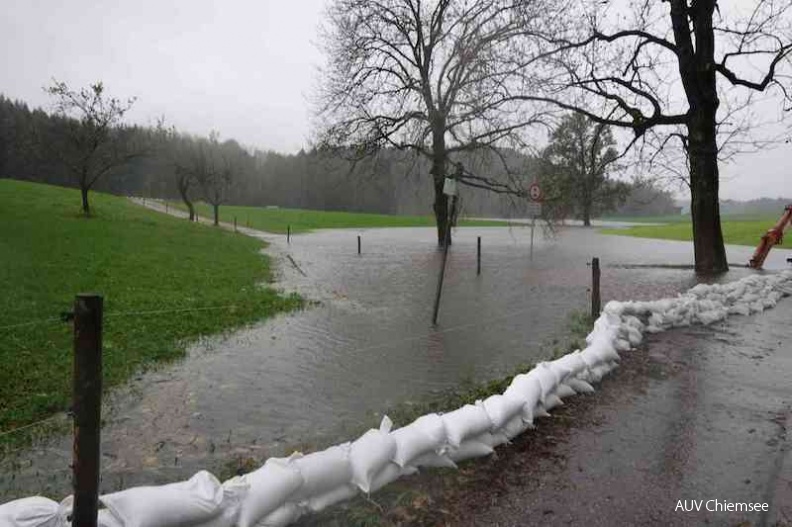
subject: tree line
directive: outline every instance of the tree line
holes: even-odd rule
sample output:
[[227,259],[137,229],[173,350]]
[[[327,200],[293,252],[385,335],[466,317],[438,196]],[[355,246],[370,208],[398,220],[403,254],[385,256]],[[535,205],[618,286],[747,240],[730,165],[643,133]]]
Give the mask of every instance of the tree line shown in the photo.
[[[216,218],[221,204],[228,204],[404,214],[425,214],[431,206],[433,188],[423,175],[431,171],[431,163],[422,156],[394,148],[381,148],[376,155],[355,159],[355,152],[316,148],[291,155],[248,148],[231,139],[222,140],[216,131],[206,138],[182,133],[161,124],[150,127],[124,125],[122,117],[134,100],[121,101],[108,96],[100,82],[76,92],[60,82],[47,89],[57,101],[52,112],[29,108],[27,104],[0,96],[0,176],[82,188],[82,210],[90,215],[88,192],[93,189],[120,194],[182,200],[193,218],[195,200],[205,201],[214,208]],[[530,156],[508,149],[476,155],[463,154],[458,158],[470,173],[486,174],[491,181],[509,181],[518,176],[527,182],[538,181],[548,188],[545,214],[588,220],[592,214],[603,213],[628,198],[632,185],[611,180],[604,169],[578,173],[582,168],[566,162],[570,145],[562,146],[571,136],[563,131],[581,120],[572,117],[556,131],[549,147],[539,156]],[[462,214],[473,216],[522,217],[527,214],[526,200],[509,194],[480,192],[472,188],[461,190]],[[650,202],[674,202],[670,197],[652,186]],[[577,179],[585,183],[581,188],[597,189],[580,196],[575,191]],[[604,146],[612,149],[612,137],[605,131]],[[584,134],[592,127],[588,124],[573,130]]]

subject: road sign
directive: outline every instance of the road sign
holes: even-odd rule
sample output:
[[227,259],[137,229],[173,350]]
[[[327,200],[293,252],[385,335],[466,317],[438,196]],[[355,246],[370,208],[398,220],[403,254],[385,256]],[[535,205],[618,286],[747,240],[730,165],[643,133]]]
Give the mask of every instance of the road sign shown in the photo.
[[531,200],[536,202],[540,202],[543,198],[543,194],[541,188],[538,183],[534,182],[529,186],[528,190],[528,194]]
[[443,194],[450,196],[455,196],[457,193],[457,181],[452,178],[445,178],[443,190]]

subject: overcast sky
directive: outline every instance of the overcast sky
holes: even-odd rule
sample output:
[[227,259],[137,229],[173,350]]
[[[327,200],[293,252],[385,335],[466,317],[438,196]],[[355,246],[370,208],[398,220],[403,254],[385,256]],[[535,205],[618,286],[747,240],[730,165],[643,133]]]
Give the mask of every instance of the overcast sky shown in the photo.
[[[0,17],[0,49],[5,50],[0,75],[0,92],[12,98],[24,100],[34,106],[47,106],[51,103],[41,89],[54,77],[76,88],[101,79],[111,95],[138,97],[130,120],[143,124],[153,124],[160,115],[181,130],[204,135],[215,128],[223,138],[234,138],[246,145],[292,153],[308,145],[310,134],[310,97],[317,79],[316,70],[323,60],[315,44],[326,0],[4,0]],[[740,157],[736,162],[722,167],[721,197],[735,199],[792,195],[790,172],[792,145],[785,145],[772,151]]]

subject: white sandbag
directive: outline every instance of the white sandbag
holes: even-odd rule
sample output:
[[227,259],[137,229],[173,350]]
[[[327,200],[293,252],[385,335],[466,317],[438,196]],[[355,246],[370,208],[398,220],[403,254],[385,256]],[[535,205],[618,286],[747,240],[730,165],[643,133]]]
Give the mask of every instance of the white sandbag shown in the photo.
[[125,527],[171,527],[175,525],[191,525],[206,522],[220,513],[220,506],[223,500],[223,488],[217,479],[207,471],[201,471],[186,481],[160,486],[137,487],[118,492],[100,496],[100,500]]
[[231,527],[235,526],[239,517],[243,503],[246,497],[250,487],[245,478],[240,476],[236,476],[222,483],[223,493],[223,498],[218,515],[206,522],[195,525],[195,527]]
[[478,441],[468,439],[460,444],[458,447],[453,447],[449,449],[448,456],[456,463],[471,459],[486,456],[492,454],[495,450],[491,447]]
[[594,388],[587,382],[581,379],[577,378],[569,378],[566,382],[575,392],[579,393],[590,394],[595,392]]
[[357,485],[360,490],[366,493],[370,492],[371,481],[381,470],[387,466],[395,456],[397,449],[396,441],[389,433],[392,424],[390,420],[385,416],[379,430],[371,429],[358,439],[352,443],[350,453],[350,460],[352,467],[352,482]]
[[550,362],[544,362],[539,365],[541,367],[549,368],[554,375],[558,383],[564,382],[565,379],[572,375],[573,371],[572,369],[566,366],[565,361],[558,359]]
[[[554,394],[550,394],[545,400],[544,404],[542,406],[544,410],[549,411],[555,408],[564,404],[560,398]],[[537,412],[535,409],[534,413],[537,414]]]
[[631,348],[630,342],[624,339],[619,338],[614,341],[614,347],[619,351],[629,351]]
[[406,426],[391,432],[391,436],[395,441],[397,446],[395,455],[392,461],[403,467],[410,464],[415,458],[432,451],[438,451],[446,444],[446,433],[442,418],[437,414],[429,414],[423,416]]
[[628,325],[627,330],[628,339],[632,347],[640,345],[643,339],[642,335],[640,331],[634,327]]
[[547,417],[551,417],[551,416],[545,407],[540,403],[535,406],[535,407],[533,411],[534,413],[534,417],[537,418]]
[[502,430],[502,433],[510,440],[520,435],[533,426],[526,422],[519,415],[516,416],[505,425]]
[[351,447],[349,443],[334,446],[322,451],[308,454],[295,460],[294,465],[299,471],[303,479],[303,483],[300,489],[290,499],[297,502],[326,493],[352,481],[352,466],[350,462],[350,451]]
[[503,431],[498,431],[494,432],[485,432],[469,439],[472,441],[482,443],[494,449],[499,446],[505,444],[509,442],[509,438],[507,437]]
[[[102,509],[98,511],[97,520],[97,527],[124,527],[120,520],[113,515],[112,512],[107,509]],[[68,527],[72,524],[64,522],[60,525]],[[230,523],[229,526],[233,526],[233,523]]]
[[414,467],[401,467],[392,462],[386,465],[380,472],[373,477],[370,486],[369,492],[372,493],[376,492],[387,485],[404,476],[411,475],[417,473],[417,469]]
[[549,395],[553,393],[558,382],[558,378],[551,369],[543,366],[543,363],[539,363],[536,367],[529,372],[528,376],[536,378],[540,384],[541,390],[541,394],[540,401],[543,403]]
[[567,378],[567,381],[558,385],[554,394],[561,399],[567,398],[576,395],[577,392],[566,383],[570,381]]
[[412,461],[410,466],[418,468],[450,468],[454,469],[458,467],[445,453],[441,454],[433,452],[429,452],[416,458]]
[[492,424],[486,412],[481,404],[467,405],[441,416],[446,430],[449,445],[453,447],[458,447],[465,439],[482,433],[491,429]]
[[510,385],[506,390],[503,395],[507,397],[513,397],[518,399],[524,401],[523,410],[523,417],[527,422],[532,422],[534,416],[533,409],[542,399],[542,388],[537,375],[521,374],[514,377]]
[[52,500],[39,496],[35,496],[16,500],[0,505],[0,526],[5,527],[58,527],[59,521],[59,504]]
[[504,395],[496,394],[485,399],[482,404],[492,424],[492,430],[499,430],[515,416],[522,413],[523,406],[525,405],[525,401],[521,398],[511,395]]
[[288,458],[271,458],[266,461],[264,466],[255,471],[243,476],[244,481],[250,486],[246,497],[243,501],[239,517],[239,527],[254,527],[264,518],[289,501],[303,485],[303,477],[293,462],[302,455],[294,454]]
[[[58,507],[59,526],[64,527],[71,527],[72,523],[70,519],[73,511],[73,496],[71,495],[61,501]],[[124,527],[119,518],[115,517],[109,509],[99,509],[97,515],[97,527]],[[6,525],[0,521],[0,526]],[[0,520],[2,520],[1,515]]]
[[293,503],[286,503],[260,520],[256,525],[256,527],[284,527],[295,522],[305,513],[305,509],[297,504]]
[[580,356],[580,350],[575,350],[573,353],[569,353],[553,362],[560,365],[560,367],[570,372],[570,376],[574,376],[578,375],[587,369],[587,365]]
[[337,488],[318,496],[311,497],[307,502],[307,508],[312,512],[316,513],[341,502],[351,499],[357,495],[359,490],[354,484],[345,484]]

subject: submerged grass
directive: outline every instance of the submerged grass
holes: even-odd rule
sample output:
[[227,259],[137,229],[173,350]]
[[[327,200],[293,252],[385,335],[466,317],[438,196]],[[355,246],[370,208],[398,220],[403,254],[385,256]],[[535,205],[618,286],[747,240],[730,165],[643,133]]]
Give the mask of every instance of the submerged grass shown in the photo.
[[[239,226],[245,226],[255,229],[285,235],[289,226],[292,233],[304,233],[317,229],[340,228],[422,227],[435,226],[435,219],[430,216],[406,216],[351,212],[296,209],[234,206],[220,206],[220,222],[233,223],[235,216]],[[459,226],[508,226],[507,222],[499,221],[459,219]],[[203,203],[198,203],[195,210],[202,218],[213,218],[212,208]],[[182,203],[174,203],[174,205],[184,210]]]
[[[263,243],[242,235],[195,224],[144,209],[118,197],[92,192],[93,218],[81,217],[79,193],[72,189],[0,179],[0,277],[2,320],[0,327],[0,434],[48,417],[69,407],[72,377],[72,325],[59,321],[59,313],[70,310],[76,293],[92,291],[104,295],[103,376],[106,389],[118,384],[143,367],[184,356],[188,343],[200,337],[220,333],[302,305],[299,296],[283,297],[263,284],[271,279],[268,259],[259,253]],[[0,445],[29,440],[32,434],[27,432],[0,435]]]

